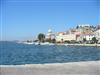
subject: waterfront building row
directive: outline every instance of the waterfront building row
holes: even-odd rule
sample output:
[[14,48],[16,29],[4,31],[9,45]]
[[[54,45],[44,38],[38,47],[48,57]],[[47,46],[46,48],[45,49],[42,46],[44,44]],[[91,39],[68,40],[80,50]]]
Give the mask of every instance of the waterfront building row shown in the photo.
[[80,41],[84,41],[82,40],[85,39],[88,41],[91,41],[94,36],[98,41],[99,43],[100,41],[100,25],[95,26],[87,24],[84,24],[76,26],[76,28],[73,28],[63,32],[55,32],[55,33],[51,31],[53,30],[49,29],[47,34],[46,35],[46,39],[54,39],[58,42],[69,41],[78,41],[76,42]]

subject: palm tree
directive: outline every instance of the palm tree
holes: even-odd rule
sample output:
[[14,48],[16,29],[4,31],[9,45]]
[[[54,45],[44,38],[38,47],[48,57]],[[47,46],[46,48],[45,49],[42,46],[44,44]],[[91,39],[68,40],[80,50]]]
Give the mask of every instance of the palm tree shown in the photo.
[[45,35],[42,33],[41,32],[38,36],[38,37],[39,42],[44,42],[45,38]]

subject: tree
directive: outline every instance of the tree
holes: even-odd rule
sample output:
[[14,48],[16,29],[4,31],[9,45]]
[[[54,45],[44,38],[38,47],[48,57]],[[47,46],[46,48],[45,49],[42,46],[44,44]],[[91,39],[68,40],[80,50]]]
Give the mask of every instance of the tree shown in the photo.
[[46,42],[52,43],[56,43],[56,39],[46,39]]
[[86,42],[87,41],[86,38],[83,38],[83,42]]
[[46,43],[47,42],[51,43],[51,39],[46,39]]
[[56,43],[56,39],[52,39],[52,43]]
[[97,41],[96,37],[93,37],[92,40],[94,43],[97,43]]
[[78,29],[80,27],[78,26],[75,28]]
[[61,40],[61,43],[63,43],[64,39],[63,41],[63,37]]
[[39,42],[44,42],[45,38],[45,35],[42,33],[41,32],[38,36],[38,37]]
[[72,43],[70,41],[66,40],[66,41],[63,42],[67,43]]

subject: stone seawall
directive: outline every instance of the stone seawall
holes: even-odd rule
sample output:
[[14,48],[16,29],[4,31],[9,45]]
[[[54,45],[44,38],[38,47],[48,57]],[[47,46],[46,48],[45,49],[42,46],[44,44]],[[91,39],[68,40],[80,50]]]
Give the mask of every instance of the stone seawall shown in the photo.
[[100,61],[88,61],[84,62],[77,62],[65,63],[61,63],[47,64],[33,64],[19,65],[0,65],[0,74],[3,75],[100,75]]

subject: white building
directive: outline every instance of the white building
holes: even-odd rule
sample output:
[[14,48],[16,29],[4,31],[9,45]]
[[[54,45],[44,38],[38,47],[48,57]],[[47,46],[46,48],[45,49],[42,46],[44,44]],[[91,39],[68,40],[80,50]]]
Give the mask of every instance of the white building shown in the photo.
[[100,29],[99,29],[94,32],[95,36],[99,43],[100,41]]
[[96,36],[93,34],[83,34],[80,36],[82,41],[84,38],[88,41],[92,40],[93,36],[94,37]]
[[57,34],[55,38],[57,42],[68,41],[76,40],[76,35],[74,34],[65,34],[62,32],[63,33],[58,33],[58,36]]
[[55,38],[55,34],[53,33],[51,29],[49,29],[47,34],[46,35],[46,39],[54,39]]
[[92,25],[88,24],[80,24],[77,26],[82,27],[90,27]]

